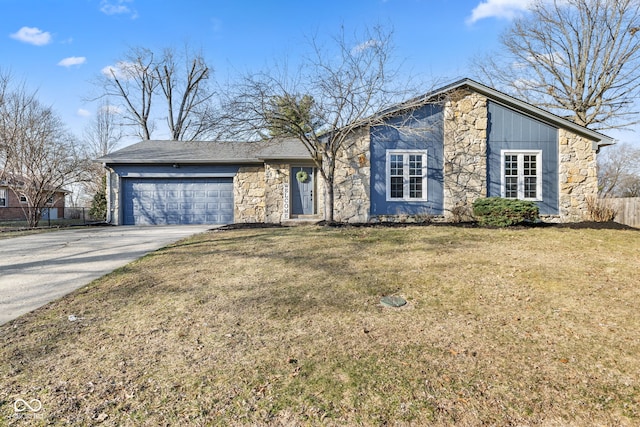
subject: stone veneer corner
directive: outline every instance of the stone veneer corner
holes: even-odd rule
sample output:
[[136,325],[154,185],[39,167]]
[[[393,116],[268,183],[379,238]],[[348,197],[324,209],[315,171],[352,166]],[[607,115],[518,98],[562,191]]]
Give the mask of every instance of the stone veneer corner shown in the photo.
[[598,189],[596,151],[593,147],[593,141],[561,128],[558,135],[559,141],[559,199],[560,221],[567,222],[586,220],[588,216],[587,201],[590,197],[597,197]]
[[265,199],[265,168],[261,166],[244,166],[239,168],[238,172],[234,179],[234,221],[238,223],[256,223],[265,221],[265,212],[266,208]]
[[369,221],[370,203],[370,179],[371,175],[370,158],[370,132],[369,127],[362,127],[353,138],[348,140],[339,152],[336,163],[334,182],[334,217],[336,221],[353,223]]
[[448,221],[459,221],[472,219],[472,204],[476,199],[487,195],[487,135],[488,113],[487,98],[474,92],[460,90],[453,93],[445,103],[444,116],[444,218]]

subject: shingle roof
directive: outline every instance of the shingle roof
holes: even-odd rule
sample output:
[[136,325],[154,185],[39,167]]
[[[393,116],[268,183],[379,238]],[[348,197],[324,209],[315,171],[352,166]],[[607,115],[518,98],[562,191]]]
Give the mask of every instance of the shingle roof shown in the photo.
[[97,159],[94,161],[109,164],[164,164],[173,162],[199,164],[261,163],[266,159],[297,160],[310,160],[311,156],[302,143],[298,139],[287,138],[256,142],[185,141],[147,140],[131,145]]
[[[194,141],[190,142],[150,140],[137,143],[95,160],[107,164],[164,164],[172,162],[204,164],[259,163],[267,159],[296,160],[311,160],[310,154],[299,140],[291,138],[281,138],[268,141],[252,142],[228,142]],[[421,96],[399,104],[394,108],[382,112],[382,116],[391,115],[417,103],[427,103],[446,93],[462,87],[466,87],[484,95],[496,102],[515,109],[523,113],[558,127],[569,129],[594,141],[598,147],[613,144],[614,140],[610,137],[582,126],[470,79],[464,78]]]

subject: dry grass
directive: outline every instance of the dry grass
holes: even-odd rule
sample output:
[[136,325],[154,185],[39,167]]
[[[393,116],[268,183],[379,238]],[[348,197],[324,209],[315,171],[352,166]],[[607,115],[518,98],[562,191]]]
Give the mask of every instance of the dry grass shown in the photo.
[[[224,231],[204,234],[154,253],[53,304],[0,327],[0,423],[14,425],[185,425],[640,425],[640,314],[639,310],[640,232],[617,230],[518,229],[492,230],[432,226],[399,228],[304,228]],[[41,400],[43,408],[35,418],[17,417],[12,406],[17,398]],[[381,308],[379,301],[382,295],[401,295],[410,302],[402,309]],[[69,322],[71,313],[80,320]]]

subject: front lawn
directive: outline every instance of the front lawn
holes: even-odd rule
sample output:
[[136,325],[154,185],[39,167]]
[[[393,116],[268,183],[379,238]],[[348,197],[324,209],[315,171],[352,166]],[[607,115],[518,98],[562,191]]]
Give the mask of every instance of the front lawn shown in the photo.
[[[409,226],[405,228],[302,227],[220,231],[205,233],[155,252],[54,303],[0,327],[0,425],[247,425],[640,425],[640,232],[629,230],[526,228],[497,230],[438,226]],[[409,304],[400,308],[383,308],[379,299],[389,295],[405,297]],[[43,404],[40,412],[15,411],[16,399]]]

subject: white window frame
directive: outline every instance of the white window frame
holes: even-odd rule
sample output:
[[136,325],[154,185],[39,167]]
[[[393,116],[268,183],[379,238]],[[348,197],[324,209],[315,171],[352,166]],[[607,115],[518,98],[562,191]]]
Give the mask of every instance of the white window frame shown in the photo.
[[[386,201],[392,202],[395,201],[408,201],[412,202],[427,201],[427,159],[428,161],[427,150],[411,150],[394,149],[386,151],[386,174],[385,178],[386,194]],[[422,198],[410,197],[409,155],[422,155],[422,161],[421,174],[422,182]],[[403,155],[403,198],[395,198],[391,197],[391,155]]]
[[[518,172],[517,179],[517,200],[542,201],[542,150],[501,150],[501,197],[506,198],[505,156],[509,155],[513,155],[517,156],[517,168]],[[536,155],[536,198],[524,197],[524,155]]]
[[8,207],[8,195],[9,197],[8,189],[6,188],[0,188],[0,198],[3,198],[5,203],[1,204],[0,203],[0,207]]

